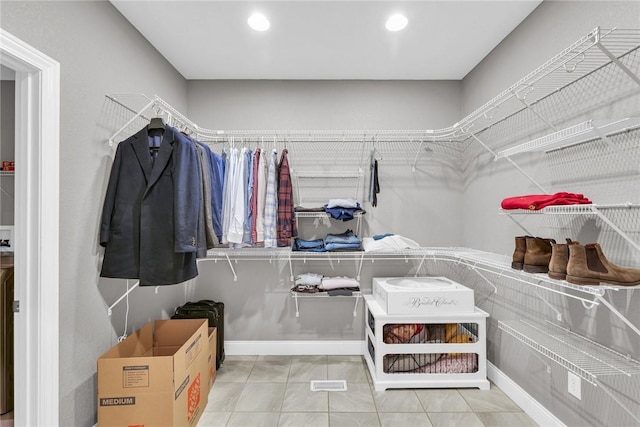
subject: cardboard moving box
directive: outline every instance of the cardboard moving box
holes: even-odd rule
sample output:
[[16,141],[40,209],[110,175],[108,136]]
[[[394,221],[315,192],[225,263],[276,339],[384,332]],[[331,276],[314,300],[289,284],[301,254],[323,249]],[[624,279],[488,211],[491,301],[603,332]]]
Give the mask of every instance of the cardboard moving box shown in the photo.
[[206,319],[182,319],[178,320],[158,320],[147,324],[98,358],[98,427],[116,426],[131,427],[182,426],[186,427],[195,426],[207,404],[210,376],[208,361],[210,346]]

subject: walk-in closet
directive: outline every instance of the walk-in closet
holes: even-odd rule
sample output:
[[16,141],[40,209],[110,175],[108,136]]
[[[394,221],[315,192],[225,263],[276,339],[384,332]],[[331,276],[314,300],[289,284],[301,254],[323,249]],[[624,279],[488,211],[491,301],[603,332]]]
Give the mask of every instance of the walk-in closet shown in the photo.
[[640,3],[636,1],[198,1],[91,1],[0,1],[0,63],[2,67],[0,173],[0,253],[2,257],[1,426],[403,426],[640,426],[640,125]]

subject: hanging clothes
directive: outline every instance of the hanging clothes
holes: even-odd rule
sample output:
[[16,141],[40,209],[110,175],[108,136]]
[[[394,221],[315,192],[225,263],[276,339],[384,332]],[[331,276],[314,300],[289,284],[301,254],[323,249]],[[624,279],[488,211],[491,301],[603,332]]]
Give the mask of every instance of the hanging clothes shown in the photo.
[[238,149],[233,149],[235,167],[233,165],[234,173],[230,179],[231,205],[229,228],[227,239],[231,247],[240,247],[242,243],[243,239],[245,215],[245,189],[243,183],[243,178],[246,172],[246,162],[244,161],[246,152],[246,148],[242,148],[242,152],[238,152]]
[[261,148],[257,148],[253,160],[253,177],[252,186],[253,188],[251,202],[252,215],[251,234],[251,240],[254,245],[264,242],[264,210],[266,187],[264,160]]
[[282,152],[280,162],[278,166],[278,191],[277,246],[291,246],[293,237],[297,236],[297,229],[294,209],[293,196],[293,190],[287,154],[289,150],[285,149]]
[[205,230],[206,249],[210,249],[219,243],[213,227],[212,188],[212,169],[210,153],[211,149],[206,145],[194,140],[192,140],[196,145],[200,158],[202,175],[203,200],[204,222]]
[[380,188],[378,176],[378,161],[376,158],[376,151],[374,148],[371,153],[370,164],[370,176],[369,197],[369,201],[372,207],[377,207],[377,194],[380,193]]
[[231,212],[231,207],[232,203],[231,200],[230,187],[231,177],[234,172],[234,163],[232,162],[233,152],[232,148],[229,154],[224,151],[222,155],[225,163],[225,171],[223,188],[222,209],[222,243],[227,244],[228,242],[227,238],[229,227]]
[[225,161],[226,153],[223,153],[224,157],[210,150],[210,161],[212,169],[212,217],[214,232],[219,242],[222,242],[222,227],[223,197],[225,173]]
[[112,166],[102,211],[99,239],[105,250],[100,276],[105,277],[127,279],[140,279],[140,286],[176,284],[196,277],[198,273],[196,264],[197,232],[201,193],[200,188],[201,180],[198,154],[194,144],[172,127],[166,125],[156,156],[151,155],[149,134],[147,126],[118,144]]
[[247,246],[252,246],[251,231],[252,231],[253,213],[251,207],[251,201],[253,190],[253,155],[252,150],[247,148],[245,154],[243,161],[245,162],[244,169],[243,183],[245,199],[245,218],[244,222],[242,243]]
[[277,151],[274,149],[271,154],[269,163],[265,197],[264,232],[264,248],[273,248],[277,246],[277,215],[278,209],[277,186]]

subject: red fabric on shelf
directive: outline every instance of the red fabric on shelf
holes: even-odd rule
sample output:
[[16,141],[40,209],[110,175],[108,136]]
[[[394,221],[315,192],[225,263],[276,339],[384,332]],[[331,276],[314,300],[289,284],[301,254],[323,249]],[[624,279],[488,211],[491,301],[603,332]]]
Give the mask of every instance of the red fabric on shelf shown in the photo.
[[554,194],[537,194],[517,196],[506,198],[502,200],[501,205],[502,208],[507,210],[516,209],[539,210],[552,205],[563,205],[586,204],[591,204],[592,202],[582,194],[563,192],[559,192]]

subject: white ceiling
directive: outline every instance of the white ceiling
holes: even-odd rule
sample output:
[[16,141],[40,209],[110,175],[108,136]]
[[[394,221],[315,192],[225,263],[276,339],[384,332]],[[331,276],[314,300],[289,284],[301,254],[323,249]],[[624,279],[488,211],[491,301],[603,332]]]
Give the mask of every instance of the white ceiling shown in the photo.
[[[146,1],[112,0],[113,4],[186,79],[325,79],[460,80],[470,71],[540,4],[542,0],[487,1],[483,0],[397,1]],[[258,33],[247,26],[247,19],[255,10],[263,13],[271,21],[271,29]],[[408,16],[409,24],[403,31],[392,33],[385,29],[386,18],[397,11]]]

